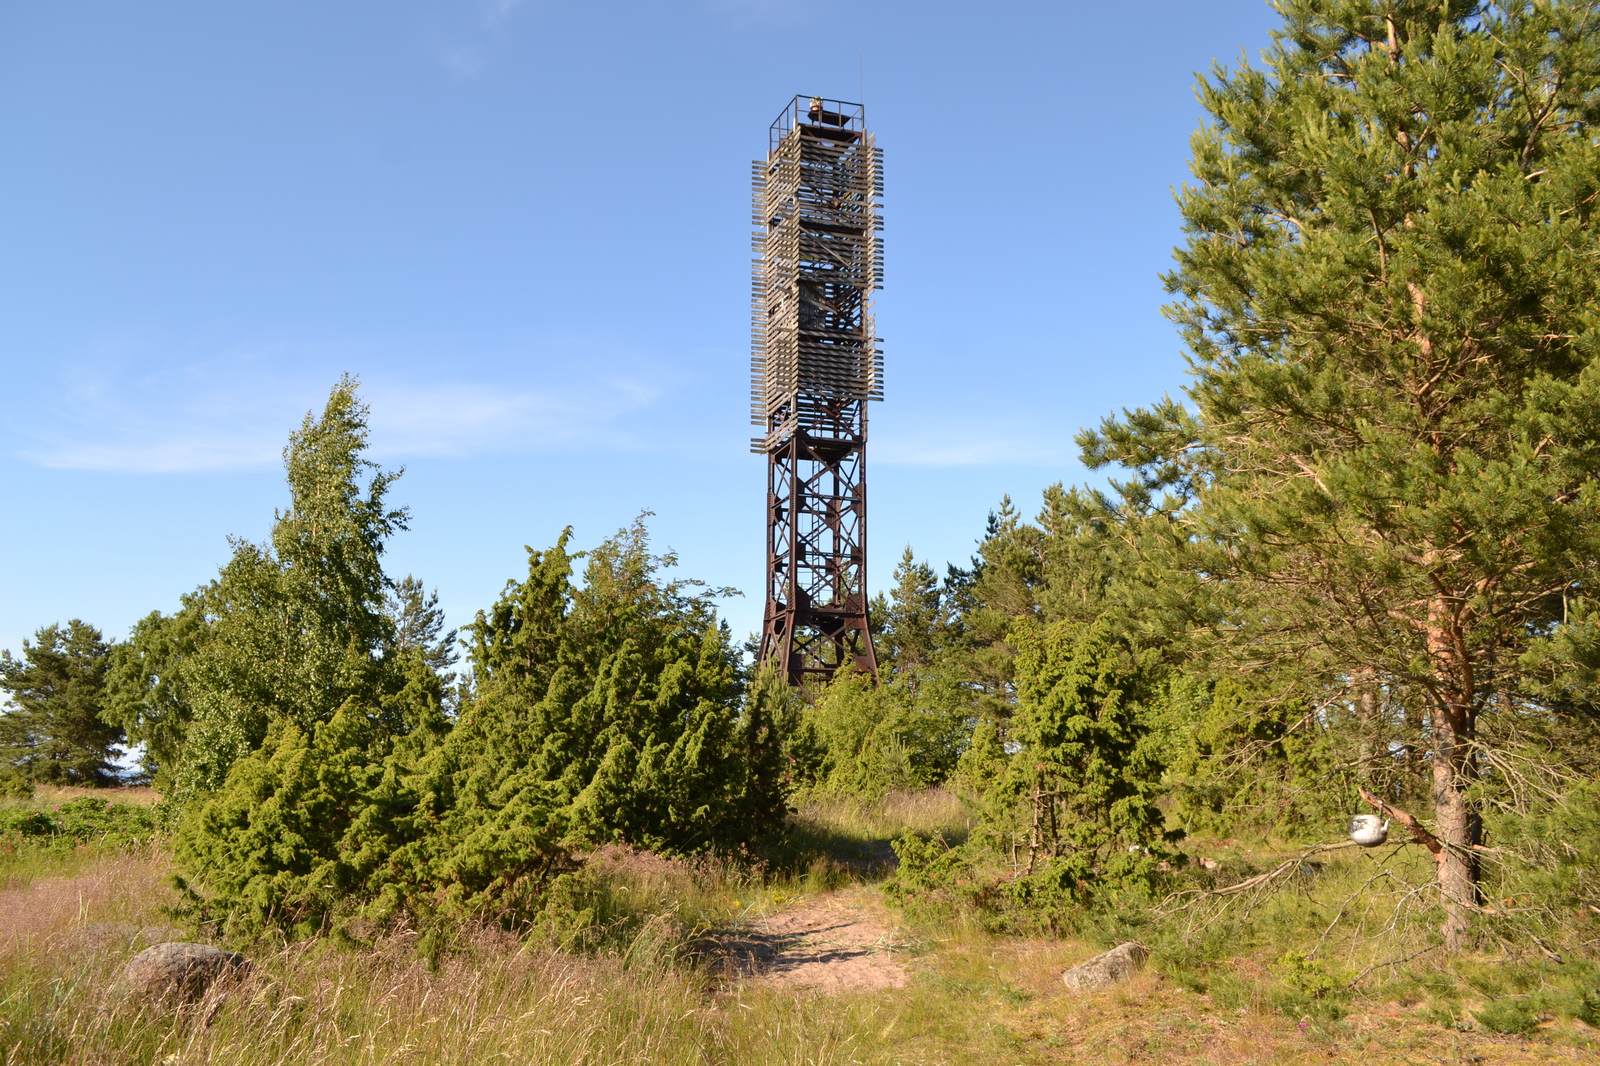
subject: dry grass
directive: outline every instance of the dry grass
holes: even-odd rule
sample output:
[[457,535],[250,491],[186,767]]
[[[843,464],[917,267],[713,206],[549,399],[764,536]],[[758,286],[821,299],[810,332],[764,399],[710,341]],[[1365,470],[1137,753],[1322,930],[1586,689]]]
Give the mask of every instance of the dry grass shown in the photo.
[[73,800],[90,797],[106,800],[112,803],[142,806],[151,806],[160,801],[159,793],[147,786],[92,788],[72,786],[58,786],[41,784],[36,786],[32,797],[0,797],[0,807],[11,809],[48,809]]
[[[109,1066],[332,1064],[367,1066],[485,1062],[825,1066],[848,1064],[1262,1064],[1529,1063],[1595,1061],[1600,1044],[1579,1022],[1549,1021],[1528,1038],[1455,1031],[1438,1025],[1431,996],[1381,986],[1350,998],[1343,1018],[1286,1015],[1274,992],[1275,949],[1243,943],[1211,964],[1212,975],[1230,974],[1228,994],[1185,991],[1186,975],[1164,976],[1162,959],[1133,982],[1099,994],[1068,993],[1059,971],[1100,949],[1096,942],[995,937],[961,916],[894,930],[895,958],[909,975],[904,987],[826,992],[723,977],[685,957],[680,949],[695,929],[752,926],[816,892],[804,876],[762,877],[737,864],[718,860],[674,860],[614,847],[594,854],[579,889],[607,930],[576,950],[539,938],[520,941],[500,931],[463,928],[434,968],[418,956],[418,937],[402,931],[359,949],[324,941],[250,950],[258,969],[248,984],[178,1012],[118,1000],[111,990],[115,975],[138,944],[90,935],[97,924],[164,925],[166,856],[156,848],[127,852],[80,850],[75,870],[21,879],[0,853],[0,872],[12,872],[12,886],[0,893],[0,1062]],[[871,808],[813,803],[799,816],[845,840],[882,841],[895,818],[959,828],[963,808],[948,795],[892,798]],[[1266,943],[1291,934],[1293,911],[1309,897],[1292,892],[1259,912]],[[872,894],[860,886],[830,898],[843,904]],[[872,906],[881,921],[901,920]]]
[[13,898],[10,894],[26,889],[40,881],[52,881],[77,884],[77,879],[90,869],[98,866],[108,853],[98,846],[91,844],[54,846],[34,840],[0,837],[0,899]]
[[570,890],[569,908],[585,913],[586,926],[575,929],[562,946],[595,950],[638,949],[640,936],[659,941],[662,951],[696,943],[707,932],[736,932],[787,905],[804,891],[804,879],[789,875],[769,875],[756,868],[720,857],[671,858],[612,844],[588,855]]
[[812,891],[838,887],[848,880],[877,880],[892,871],[896,862],[890,841],[906,832],[943,839],[955,844],[965,839],[977,823],[976,812],[955,793],[942,787],[916,792],[894,791],[871,803],[848,797],[809,795],[801,798],[796,812],[789,818],[789,852],[779,864],[807,870],[806,887]]
[[150,923],[162,917],[159,904],[167,895],[165,883],[171,865],[162,850],[149,846],[133,851],[77,855],[76,863],[82,870],[75,876],[33,877],[0,890],[0,966],[20,956],[69,950],[68,941],[89,922]]
[[[257,956],[257,978],[212,1001],[176,1012],[119,1002],[106,990],[126,952],[91,949],[12,957],[0,988],[0,1025],[11,1062],[249,1066],[306,1063],[387,1066],[504,1061],[534,1064],[877,1064],[1134,1063],[1287,1064],[1516,1063],[1592,1061],[1593,1050],[1442,1030],[1407,1013],[1358,1015],[1336,1024],[1307,1024],[1257,1008],[1225,1009],[1150,972],[1108,993],[1071,995],[1059,984],[1059,970],[1095,950],[1091,944],[1006,940],[959,928],[904,958],[912,979],[905,988],[831,995],[746,983],[720,984],[699,971],[674,964],[650,947],[591,956],[531,949],[499,934],[477,934],[434,969],[415,957],[414,938],[399,935],[361,952],[316,942]],[[87,915],[111,901],[98,896]]]
[[[1427,1004],[1365,1004],[1338,1022],[1291,1017],[1274,1010],[1265,992],[1242,1006],[1225,1006],[1207,995],[1192,993],[1152,969],[1111,990],[1095,993],[1070,993],[1060,984],[1060,971],[1100,949],[1080,942],[998,939],[959,929],[930,946],[918,972],[919,982],[942,993],[941,1006],[950,1018],[1004,1028],[1005,1062],[1079,1064],[1141,1063],[1200,1064],[1301,1064],[1334,1062],[1378,1066],[1424,1063],[1528,1063],[1593,1061],[1600,1044],[1580,1022],[1552,1022],[1532,1038],[1449,1031],[1427,1018]],[[1263,959],[1241,958],[1233,962],[1263,967]],[[980,1061],[951,1056],[950,1062]]]
[[847,838],[863,841],[886,841],[907,832],[929,837],[942,836],[954,843],[964,840],[977,823],[977,812],[952,790],[940,787],[916,792],[894,791],[871,803],[850,798],[818,795],[807,796],[799,805],[798,819]]

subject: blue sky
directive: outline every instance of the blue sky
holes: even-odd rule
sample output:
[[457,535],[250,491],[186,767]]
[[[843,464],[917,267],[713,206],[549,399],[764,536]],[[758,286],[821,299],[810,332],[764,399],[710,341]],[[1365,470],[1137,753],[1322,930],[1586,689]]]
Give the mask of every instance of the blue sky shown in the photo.
[[1182,386],[1183,360],[1158,281],[1180,236],[1171,190],[1185,180],[1196,71],[1261,50],[1277,18],[1262,0],[1124,0],[1123,4],[545,0],[282,0],[230,3],[13,0],[0,6],[0,438],[0,646],[14,649],[41,624],[82,616],[113,635],[214,575],[232,536],[261,540],[286,497],[278,456],[287,435],[345,371],[359,375],[372,410],[374,459],[408,469],[394,493],[415,518],[390,547],[389,568],[438,586],[453,624],[464,623],[568,523],[590,545],[649,508],[657,547],[677,550],[685,573],[748,592],[724,606],[739,636],[759,626],[764,468],[747,450],[748,161],[765,151],[767,125],[794,93],[863,100],[886,157],[886,287],[878,302],[888,396],[872,413],[869,573],[879,589],[906,544],[937,566],[969,558],[989,510],[1008,492],[1031,514],[1045,485],[1084,479],[1071,438],[1080,426]]

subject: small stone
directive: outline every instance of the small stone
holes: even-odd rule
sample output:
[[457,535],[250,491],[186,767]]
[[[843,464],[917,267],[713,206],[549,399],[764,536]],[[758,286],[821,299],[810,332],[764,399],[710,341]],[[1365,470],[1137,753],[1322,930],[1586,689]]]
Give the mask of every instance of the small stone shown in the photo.
[[1085,991],[1104,988],[1132,977],[1142,966],[1149,954],[1148,948],[1136,942],[1127,942],[1062,972],[1062,981],[1070,990]]
[[170,1002],[196,1001],[221,979],[242,977],[252,968],[246,957],[211,946],[191,943],[167,942],[147,948],[129,961],[118,982],[124,994]]

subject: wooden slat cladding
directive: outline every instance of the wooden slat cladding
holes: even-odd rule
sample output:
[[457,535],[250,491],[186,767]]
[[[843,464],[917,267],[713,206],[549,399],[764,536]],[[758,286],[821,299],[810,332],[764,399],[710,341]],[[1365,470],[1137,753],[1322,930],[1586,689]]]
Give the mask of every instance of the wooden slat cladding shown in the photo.
[[[868,130],[799,121],[776,136],[767,160],[752,165],[753,250],[752,309],[752,423],[763,428],[763,436],[752,441],[752,450],[763,453],[805,422],[797,399],[803,394],[866,400],[882,399],[883,361],[874,329],[870,295],[882,285],[879,203],[883,186],[881,154]],[[830,114],[849,120],[849,111]]]

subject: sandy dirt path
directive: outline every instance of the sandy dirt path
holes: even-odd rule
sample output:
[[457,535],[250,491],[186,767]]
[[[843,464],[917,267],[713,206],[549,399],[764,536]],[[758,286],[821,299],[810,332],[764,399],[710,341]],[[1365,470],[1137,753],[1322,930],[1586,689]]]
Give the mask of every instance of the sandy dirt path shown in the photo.
[[893,953],[897,933],[872,889],[851,889],[799,900],[777,913],[754,923],[748,932],[723,944],[731,975],[754,983],[787,988],[808,988],[828,992],[897,988],[904,985],[909,977]]

